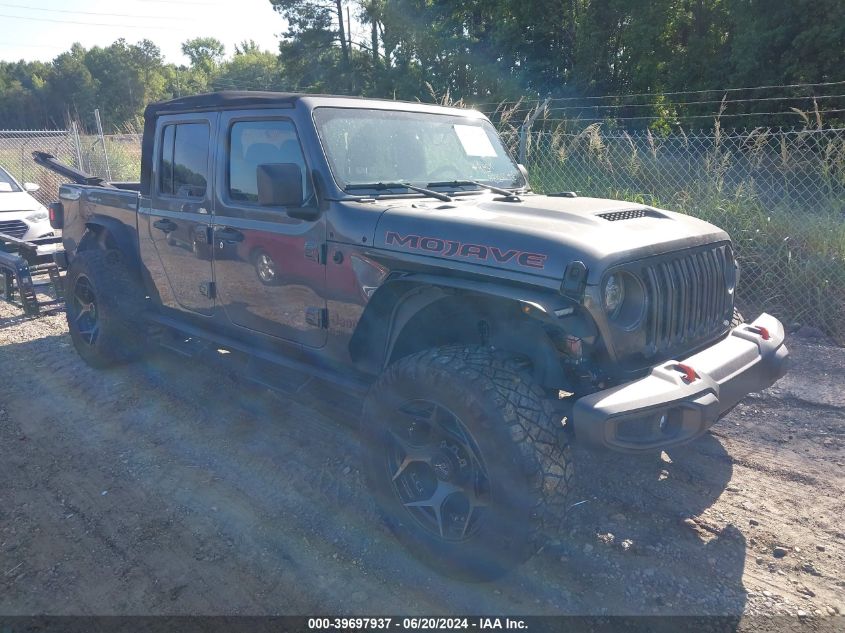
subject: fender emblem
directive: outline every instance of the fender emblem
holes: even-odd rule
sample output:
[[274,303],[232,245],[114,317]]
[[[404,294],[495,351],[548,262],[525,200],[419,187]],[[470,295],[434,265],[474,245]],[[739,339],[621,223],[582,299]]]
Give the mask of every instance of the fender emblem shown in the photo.
[[548,255],[512,249],[503,250],[498,247],[471,243],[465,243],[437,238],[414,235],[401,235],[393,231],[387,231],[385,237],[385,242],[389,245],[395,245],[410,250],[416,250],[451,258],[457,257],[469,260],[484,261],[503,264],[512,261],[520,266],[537,269],[543,269]]

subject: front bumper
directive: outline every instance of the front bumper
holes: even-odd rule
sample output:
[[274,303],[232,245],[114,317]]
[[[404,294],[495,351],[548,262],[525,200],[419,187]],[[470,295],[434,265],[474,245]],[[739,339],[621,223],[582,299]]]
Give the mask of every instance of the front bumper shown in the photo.
[[[651,451],[687,442],[701,435],[749,393],[766,389],[786,373],[789,352],[784,344],[784,328],[777,319],[764,313],[752,323],[739,325],[723,340],[682,361],[668,361],[653,368],[647,377],[579,398],[574,404],[572,418],[576,438],[585,444],[626,452]],[[694,379],[687,381],[686,368],[692,368],[696,375]]]

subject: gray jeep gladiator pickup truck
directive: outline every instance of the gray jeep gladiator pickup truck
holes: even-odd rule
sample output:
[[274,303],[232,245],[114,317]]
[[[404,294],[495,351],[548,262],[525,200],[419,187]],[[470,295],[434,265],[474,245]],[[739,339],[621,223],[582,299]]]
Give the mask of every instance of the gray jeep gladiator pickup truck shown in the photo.
[[204,341],[211,352],[225,350],[247,359],[244,371],[259,381],[319,379],[362,395],[362,466],[379,509],[399,540],[427,563],[447,573],[478,579],[497,576],[532,555],[563,520],[573,470],[570,443],[631,453],[661,449],[699,437],[748,393],[766,388],[784,374],[788,354],[780,321],[766,314],[744,324],[733,306],[738,270],[728,234],[693,217],[628,202],[531,192],[524,168],[514,162],[487,118],[475,111],[420,104],[344,97],[269,93],[215,93],[150,105],[146,110],[140,183],[106,183],[79,173],[74,184],[62,185],[50,219],[63,236],[67,319],[73,343],[84,360],[97,368],[138,358],[152,338]]

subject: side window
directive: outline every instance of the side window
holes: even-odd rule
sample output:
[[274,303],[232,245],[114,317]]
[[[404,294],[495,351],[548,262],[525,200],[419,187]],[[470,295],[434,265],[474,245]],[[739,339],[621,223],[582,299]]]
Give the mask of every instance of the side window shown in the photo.
[[293,123],[289,121],[276,120],[266,121],[241,121],[233,123],[230,130],[228,178],[229,182],[229,196],[231,200],[252,203],[258,203],[257,170],[258,166],[264,164],[292,163],[299,166],[303,175],[303,191],[305,201],[311,196],[311,187],[302,150]]
[[162,152],[160,166],[160,193],[185,198],[204,198],[207,187],[207,171],[209,144],[209,127],[204,123],[185,123],[165,126],[162,135]]

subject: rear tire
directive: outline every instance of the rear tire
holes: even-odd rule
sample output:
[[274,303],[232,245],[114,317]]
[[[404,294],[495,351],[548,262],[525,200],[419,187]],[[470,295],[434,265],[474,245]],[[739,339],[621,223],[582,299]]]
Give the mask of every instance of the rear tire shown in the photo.
[[730,326],[731,330],[732,329],[744,323],[745,321],[743,316],[739,310],[735,307],[733,311],[733,314]]
[[144,306],[144,294],[138,281],[132,276],[119,251],[113,250],[91,250],[78,253],[71,262],[65,281],[66,295],[66,313],[69,332],[75,348],[86,363],[96,368],[103,368],[132,361],[140,356],[143,342],[141,322],[139,316]]
[[561,525],[573,474],[570,450],[562,428],[543,393],[513,360],[479,346],[448,346],[407,356],[389,367],[373,387],[365,401],[362,428],[366,477],[383,518],[400,542],[419,559],[441,573],[467,580],[489,580],[500,576],[532,556]]

